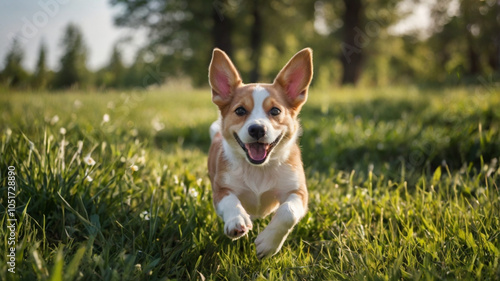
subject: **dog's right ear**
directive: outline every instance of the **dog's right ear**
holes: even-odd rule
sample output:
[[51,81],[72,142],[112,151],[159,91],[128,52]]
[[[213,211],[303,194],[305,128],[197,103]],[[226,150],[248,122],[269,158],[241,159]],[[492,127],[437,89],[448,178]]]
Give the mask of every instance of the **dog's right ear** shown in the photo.
[[212,58],[209,69],[209,79],[210,85],[212,89],[212,99],[214,103],[220,106],[226,103],[230,100],[232,92],[243,82],[238,72],[226,53],[216,47],[213,51]]

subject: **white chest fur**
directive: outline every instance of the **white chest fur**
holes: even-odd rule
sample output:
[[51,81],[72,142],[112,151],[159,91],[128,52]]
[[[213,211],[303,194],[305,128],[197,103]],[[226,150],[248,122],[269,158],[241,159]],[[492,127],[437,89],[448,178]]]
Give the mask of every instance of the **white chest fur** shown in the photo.
[[229,187],[239,199],[245,209],[252,218],[264,217],[275,210],[282,202],[286,200],[290,192],[299,188],[296,172],[288,164],[283,164],[276,166],[272,165],[268,165],[261,167],[252,166],[243,160],[238,163],[233,163],[224,178],[224,185]]

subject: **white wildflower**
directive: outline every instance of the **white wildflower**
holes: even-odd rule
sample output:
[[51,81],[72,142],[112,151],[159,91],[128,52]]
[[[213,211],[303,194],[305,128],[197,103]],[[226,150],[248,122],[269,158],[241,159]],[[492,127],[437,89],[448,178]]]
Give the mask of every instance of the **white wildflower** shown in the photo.
[[140,218],[144,220],[150,220],[149,212],[148,211],[144,211],[140,214]]
[[66,129],[63,127],[61,127],[60,130],[60,134],[65,135],[66,133]]
[[102,123],[106,123],[110,121],[110,117],[109,114],[105,114],[103,115],[103,119]]
[[193,188],[189,188],[189,191],[188,192],[191,197],[197,197],[199,193],[198,192],[197,190]]
[[157,131],[159,131],[165,128],[165,127],[164,123],[160,122],[159,118],[157,117],[155,117],[152,121],[152,125],[154,130]]
[[135,172],[139,170],[139,167],[136,165],[131,165],[130,168],[132,171],[133,172]]
[[91,182],[93,181],[93,178],[89,175],[86,176],[86,181]]
[[96,161],[92,158],[90,154],[88,154],[88,155],[83,158],[85,159],[83,159],[86,164],[90,166],[92,166],[96,164]]
[[52,125],[56,124],[59,120],[59,116],[58,115],[54,115],[50,121],[51,126]]

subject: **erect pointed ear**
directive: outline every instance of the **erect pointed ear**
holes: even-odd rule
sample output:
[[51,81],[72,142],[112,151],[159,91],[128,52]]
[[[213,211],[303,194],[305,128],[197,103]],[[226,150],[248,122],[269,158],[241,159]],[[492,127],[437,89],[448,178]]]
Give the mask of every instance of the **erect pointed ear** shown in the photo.
[[306,101],[308,89],[310,83],[312,79],[313,73],[312,50],[309,48],[305,48],[294,55],[279,73],[273,83],[280,85],[284,90],[288,99],[294,107],[298,108]]
[[215,104],[219,105],[224,103],[230,100],[231,94],[235,88],[239,86],[242,82],[242,81],[238,72],[229,58],[226,53],[216,47],[213,51],[212,58],[209,69],[209,79],[210,85],[212,89],[212,99]]

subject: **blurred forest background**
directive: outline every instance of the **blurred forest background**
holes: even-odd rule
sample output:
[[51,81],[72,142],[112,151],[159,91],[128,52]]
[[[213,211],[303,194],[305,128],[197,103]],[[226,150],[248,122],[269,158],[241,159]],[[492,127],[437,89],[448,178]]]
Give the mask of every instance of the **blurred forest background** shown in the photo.
[[0,73],[0,89],[38,90],[69,89],[147,88],[181,79],[195,86],[207,86],[207,70],[213,47],[218,47],[226,51],[240,70],[245,82],[265,81],[270,82],[285,62],[297,51],[305,47],[313,47],[315,72],[314,87],[326,87],[341,85],[362,85],[379,86],[412,83],[430,85],[495,84],[500,75],[500,0],[441,0],[433,2],[430,19],[432,23],[428,29],[400,34],[392,31],[395,25],[409,15],[419,0],[219,0],[212,1],[157,0],[110,0],[110,4],[121,8],[115,16],[115,25],[148,31],[148,44],[139,50],[132,65],[124,65],[120,43],[116,44],[107,65],[96,71],[90,71],[87,66],[88,48],[80,28],[73,23],[67,26],[60,44],[62,52],[58,69],[49,69],[47,65],[47,47],[42,43],[39,48],[38,62],[32,73],[23,68],[23,47],[19,40],[13,40],[10,50],[4,59],[4,67]]

